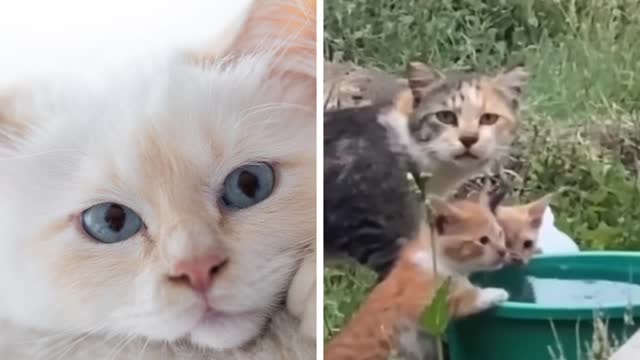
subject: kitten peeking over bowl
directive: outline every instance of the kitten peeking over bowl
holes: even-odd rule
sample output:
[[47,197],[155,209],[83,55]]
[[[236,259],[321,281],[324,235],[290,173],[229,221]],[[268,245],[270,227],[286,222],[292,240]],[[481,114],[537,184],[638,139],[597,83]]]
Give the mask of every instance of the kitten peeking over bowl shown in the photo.
[[[253,359],[314,358],[314,342],[306,337],[315,305],[315,266],[300,266],[315,263],[316,139],[315,110],[316,91],[315,1],[256,0],[231,47],[187,56],[181,52],[86,78],[65,78],[58,81],[19,84],[16,88],[0,89],[0,322],[0,358],[14,359],[50,358],[71,359],[103,358],[176,359]],[[289,294],[292,278],[296,280],[296,294]],[[283,298],[297,302],[283,307]]]
[[551,200],[552,194],[548,194],[540,198],[525,204],[506,206],[499,206],[497,209],[497,218],[500,225],[505,232],[506,242],[509,253],[508,257],[511,264],[516,265],[524,265],[528,264],[532,257],[540,252],[538,245],[539,235],[545,210]]

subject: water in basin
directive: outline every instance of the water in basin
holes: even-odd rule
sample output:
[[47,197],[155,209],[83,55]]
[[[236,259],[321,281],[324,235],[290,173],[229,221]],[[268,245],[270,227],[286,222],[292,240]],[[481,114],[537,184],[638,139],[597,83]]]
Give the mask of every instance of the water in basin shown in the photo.
[[627,282],[600,280],[562,279],[524,276],[524,283],[519,286],[510,289],[510,301],[529,303],[535,303],[543,306],[560,307],[582,307],[586,306],[596,308],[607,305],[618,304],[640,304],[640,285]]

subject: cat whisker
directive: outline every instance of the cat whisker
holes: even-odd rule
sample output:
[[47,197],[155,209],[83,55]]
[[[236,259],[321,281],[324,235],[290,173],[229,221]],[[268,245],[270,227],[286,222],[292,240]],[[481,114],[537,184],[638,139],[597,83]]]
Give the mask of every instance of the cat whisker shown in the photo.
[[88,330],[85,328],[73,328],[69,329],[54,333],[55,334],[48,335],[33,339],[17,342],[16,341],[15,345],[21,345],[38,343],[67,337],[73,334],[79,334],[83,333]]
[[[63,359],[66,354],[83,341],[87,338],[93,335],[107,327],[108,323],[106,322],[99,326],[95,327],[91,330],[86,332],[84,335],[73,341],[70,345],[63,349],[62,353],[55,360],[59,360]],[[54,349],[58,347],[59,344],[56,344],[50,348],[45,352],[49,354],[54,351]]]
[[115,352],[112,357],[109,358],[112,360],[116,360],[119,353],[129,345],[130,343],[139,338],[134,334],[128,334],[117,344],[115,345],[113,349],[107,356],[112,352],[115,351]]
[[138,359],[141,360],[142,360],[145,354],[146,349],[149,344],[151,340],[149,339],[147,339],[141,349],[139,353]]

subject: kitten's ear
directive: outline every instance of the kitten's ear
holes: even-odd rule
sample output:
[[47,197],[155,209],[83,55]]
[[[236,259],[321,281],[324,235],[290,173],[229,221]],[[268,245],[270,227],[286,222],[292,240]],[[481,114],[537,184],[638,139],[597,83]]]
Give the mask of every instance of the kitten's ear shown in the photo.
[[450,203],[438,197],[430,196],[428,200],[428,203],[432,211],[433,221],[432,221],[438,234],[442,234],[446,232],[447,227],[461,220],[465,215],[460,212],[460,210]]
[[225,57],[234,58],[254,55],[258,53],[269,53],[274,55],[270,65],[271,75],[291,77],[295,80],[309,80],[313,82],[315,90],[316,68],[316,0],[254,0],[245,19],[236,36],[226,51]]
[[495,84],[506,93],[505,94],[512,102],[513,107],[517,109],[519,107],[520,99],[525,89],[529,76],[529,74],[523,65],[517,65],[498,74],[494,77]]
[[530,203],[526,204],[527,210],[530,220],[530,226],[534,228],[538,228],[541,226],[544,213],[546,209],[549,205],[552,198],[553,194],[550,193]]
[[421,62],[410,62],[407,66],[406,73],[409,85],[414,97],[414,104],[419,104],[423,97],[427,88],[443,78],[443,76],[429,66]]

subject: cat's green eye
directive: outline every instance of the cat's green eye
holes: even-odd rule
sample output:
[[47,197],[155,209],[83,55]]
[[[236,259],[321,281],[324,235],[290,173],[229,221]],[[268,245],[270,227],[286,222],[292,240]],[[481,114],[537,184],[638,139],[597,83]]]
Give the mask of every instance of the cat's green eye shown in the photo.
[[481,116],[479,121],[480,125],[491,125],[495,124],[498,120],[499,119],[499,115],[491,113],[485,113]]
[[454,112],[447,110],[443,111],[435,112],[435,116],[438,121],[444,124],[452,126],[456,126],[457,124],[457,116]]
[[81,218],[83,228],[87,234],[99,242],[108,243],[114,243],[126,240],[139,232],[143,225],[141,218],[132,210],[125,206],[115,203],[107,202],[95,205],[83,212]]
[[225,206],[236,209],[243,209],[254,205],[262,201],[271,195],[275,182],[275,175],[272,167],[266,163],[256,163],[242,166],[232,171],[225,179],[221,199]]

